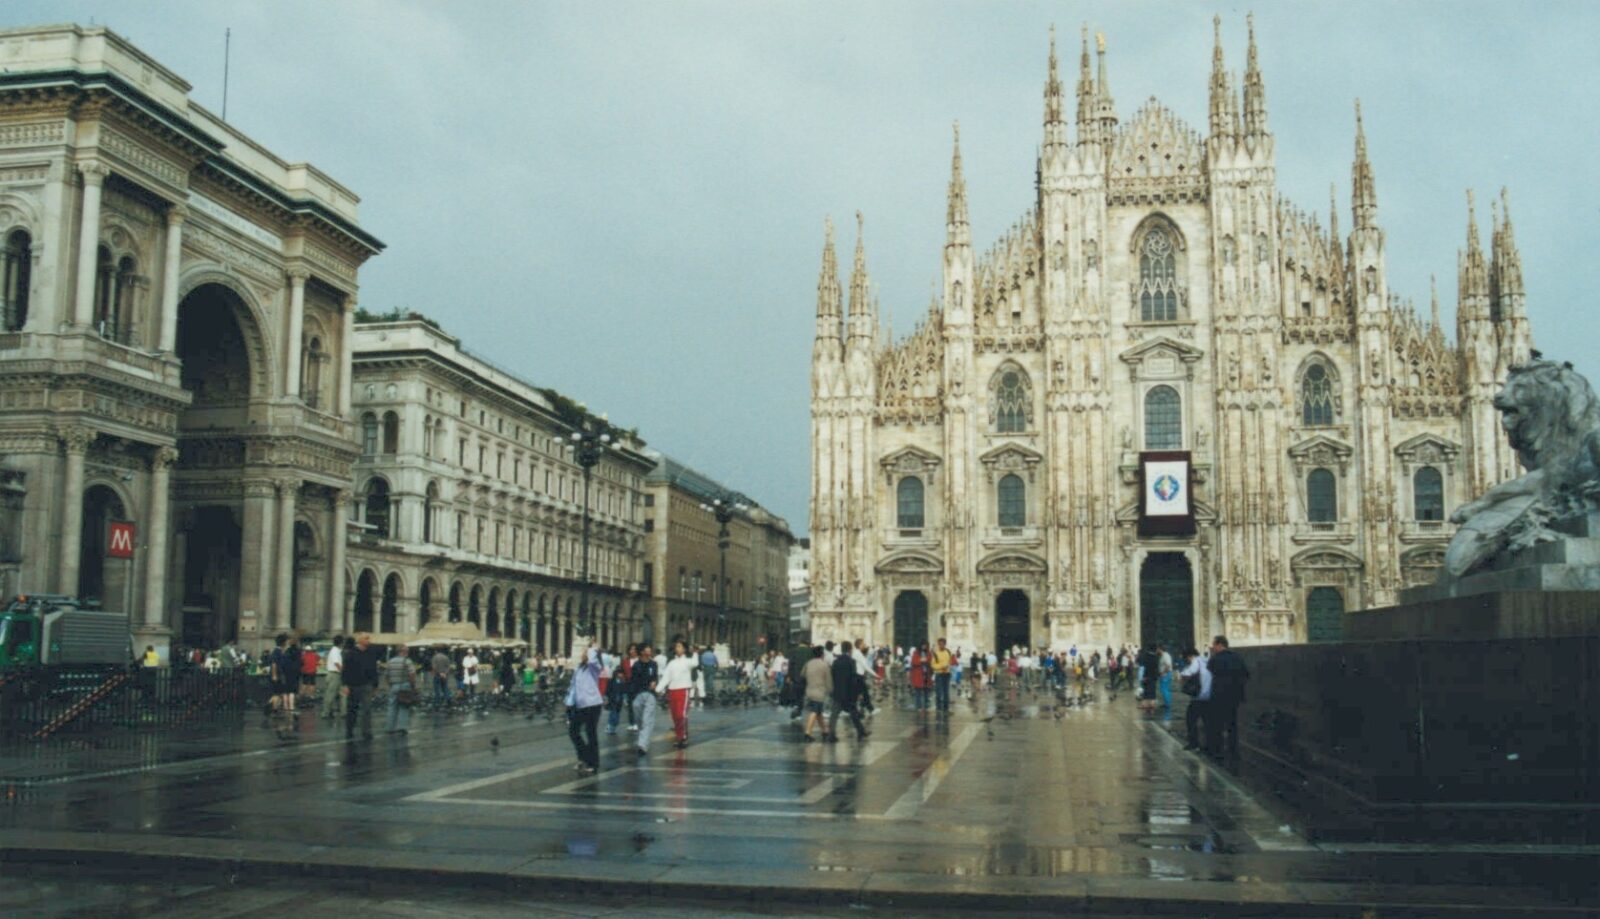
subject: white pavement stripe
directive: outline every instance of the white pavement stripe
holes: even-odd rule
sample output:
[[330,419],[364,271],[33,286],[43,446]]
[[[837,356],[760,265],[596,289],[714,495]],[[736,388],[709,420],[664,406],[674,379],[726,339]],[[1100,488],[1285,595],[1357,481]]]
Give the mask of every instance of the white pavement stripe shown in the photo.
[[573,761],[569,759],[560,759],[532,765],[526,767],[420,793],[401,799],[407,801],[435,801],[445,797],[499,783],[548,771],[564,766],[570,766]]
[[953,742],[950,747],[931,762],[917,779],[883,815],[890,819],[908,819],[914,816],[925,802],[930,799],[956,762],[970,745],[979,732],[979,726],[969,724]]

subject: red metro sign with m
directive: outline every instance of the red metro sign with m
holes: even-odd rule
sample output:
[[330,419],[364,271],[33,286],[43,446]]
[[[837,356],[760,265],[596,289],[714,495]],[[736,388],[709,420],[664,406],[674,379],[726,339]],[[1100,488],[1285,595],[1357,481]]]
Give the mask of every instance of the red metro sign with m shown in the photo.
[[109,526],[107,556],[112,558],[131,559],[134,554],[134,524],[130,522],[111,522]]

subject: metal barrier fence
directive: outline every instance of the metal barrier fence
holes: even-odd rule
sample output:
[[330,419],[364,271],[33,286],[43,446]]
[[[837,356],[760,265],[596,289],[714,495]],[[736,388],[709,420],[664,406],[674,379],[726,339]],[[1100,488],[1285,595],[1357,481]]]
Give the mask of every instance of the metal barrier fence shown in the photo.
[[0,676],[0,741],[41,740],[60,734],[112,728],[135,729],[165,728],[239,718],[241,712],[262,708],[270,690],[266,677],[235,669],[212,673],[199,668],[143,668],[62,666],[33,668]]

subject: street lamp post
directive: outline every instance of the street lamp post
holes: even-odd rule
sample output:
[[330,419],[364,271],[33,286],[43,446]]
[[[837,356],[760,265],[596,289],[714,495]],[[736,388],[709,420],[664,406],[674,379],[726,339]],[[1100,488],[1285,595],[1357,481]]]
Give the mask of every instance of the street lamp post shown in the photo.
[[713,514],[719,525],[718,544],[720,555],[719,614],[716,641],[727,642],[728,591],[727,568],[727,551],[730,544],[729,523],[736,514],[748,511],[750,506],[744,496],[736,492],[724,491],[706,503],[701,504],[702,510]]
[[575,630],[580,637],[593,637],[596,632],[591,616],[590,593],[589,554],[591,528],[590,495],[592,468],[598,464],[605,449],[613,443],[609,433],[595,432],[584,428],[571,433],[570,438],[574,446],[575,457],[583,471],[583,506],[581,584],[579,619]]

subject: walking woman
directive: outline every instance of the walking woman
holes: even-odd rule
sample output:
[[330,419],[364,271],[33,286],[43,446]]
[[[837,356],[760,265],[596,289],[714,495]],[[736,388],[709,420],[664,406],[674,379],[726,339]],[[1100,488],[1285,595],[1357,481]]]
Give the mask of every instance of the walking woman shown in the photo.
[[817,645],[812,648],[812,656],[803,669],[802,675],[804,685],[806,718],[804,724],[804,734],[806,741],[814,741],[813,729],[814,725],[821,725],[826,732],[827,726],[823,719],[826,704],[833,694],[833,681],[831,669],[825,659],[823,646]]
[[680,749],[688,746],[688,712],[690,691],[695,686],[694,673],[695,663],[683,641],[676,641],[673,646],[672,658],[667,664],[661,676],[661,687],[666,693],[676,736],[675,746]]
[[416,668],[409,656],[405,644],[400,644],[382,668],[382,683],[388,694],[386,722],[386,733],[407,735],[412,708],[418,700]]

